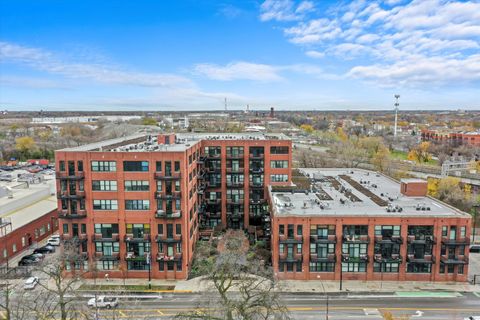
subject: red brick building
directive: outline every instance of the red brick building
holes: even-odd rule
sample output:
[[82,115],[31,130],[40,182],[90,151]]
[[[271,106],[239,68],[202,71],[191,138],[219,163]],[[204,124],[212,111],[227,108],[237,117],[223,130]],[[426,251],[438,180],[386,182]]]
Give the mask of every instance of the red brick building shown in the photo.
[[464,145],[480,146],[480,132],[447,132],[435,130],[422,129],[421,133],[422,141],[431,141],[436,142],[447,143],[451,144],[455,146]]
[[280,135],[259,134],[187,134],[148,136],[144,134],[105,141],[84,146],[60,150],[56,152],[58,202],[61,233],[64,239],[78,239],[85,262],[70,267],[84,269],[93,261],[101,273],[108,273],[113,277],[146,277],[170,279],[186,279],[201,226],[206,229],[218,226],[246,229],[258,238],[270,239],[270,231],[266,193],[266,185],[289,185],[291,180],[291,141]]
[[427,196],[427,182],[415,179],[402,180],[401,184],[382,175],[364,170],[336,169],[301,169],[311,180],[311,186],[302,190],[269,187],[272,222],[272,261],[276,276],[281,279],[314,280],[380,280],[403,281],[467,281],[471,216]]

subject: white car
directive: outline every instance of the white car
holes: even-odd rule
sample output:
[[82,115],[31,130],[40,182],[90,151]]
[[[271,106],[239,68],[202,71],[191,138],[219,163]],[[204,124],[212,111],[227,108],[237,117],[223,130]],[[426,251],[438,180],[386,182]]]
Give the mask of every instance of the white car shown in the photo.
[[92,298],[87,302],[88,307],[106,308],[110,309],[116,307],[118,304],[118,300],[117,298],[101,296],[99,296],[95,299],[96,298]]
[[27,279],[24,284],[24,290],[33,290],[39,282],[39,278],[37,277],[31,277]]
[[60,244],[60,236],[58,235],[54,235],[52,236],[47,240],[47,244],[54,246],[59,246]]

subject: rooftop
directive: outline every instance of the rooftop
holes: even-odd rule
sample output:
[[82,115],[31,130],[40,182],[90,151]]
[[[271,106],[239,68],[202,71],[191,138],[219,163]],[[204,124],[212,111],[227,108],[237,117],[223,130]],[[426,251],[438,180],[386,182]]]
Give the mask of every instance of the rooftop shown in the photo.
[[447,205],[430,197],[410,197],[400,194],[400,185],[397,181],[375,172],[357,169],[321,169],[309,168],[298,171],[310,177],[312,183],[309,189],[301,188],[286,190],[279,188],[271,187],[271,191],[274,214],[280,216],[372,216],[419,217],[446,217],[453,216],[458,217],[470,215]]
[[[0,181],[0,218],[8,218],[12,224],[12,230],[17,229],[30,222],[52,211],[57,209],[58,204],[55,194],[55,175],[34,174],[36,175],[29,174],[24,170],[16,170],[8,173],[13,177],[12,181]],[[24,175],[23,178],[17,178],[19,175]],[[26,179],[25,176],[30,177],[30,179]]]
[[124,137],[106,140],[76,147],[66,148],[59,150],[68,152],[75,151],[94,151],[133,152],[182,152],[202,140],[289,140],[288,137],[282,134],[275,134],[256,132],[250,132],[246,133],[177,133],[175,143],[167,144],[158,144],[157,135],[152,135],[141,133]]

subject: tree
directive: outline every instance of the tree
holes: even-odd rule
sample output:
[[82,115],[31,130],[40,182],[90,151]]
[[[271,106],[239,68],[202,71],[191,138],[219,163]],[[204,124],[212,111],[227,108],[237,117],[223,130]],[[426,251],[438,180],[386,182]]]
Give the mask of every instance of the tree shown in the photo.
[[32,152],[35,148],[36,146],[35,142],[33,138],[28,136],[24,136],[16,139],[16,143],[15,148],[21,155],[24,159],[28,157],[28,154]]
[[341,141],[346,142],[348,140],[348,136],[347,135],[344,131],[343,128],[339,127],[338,127],[336,131],[337,135]]
[[377,171],[384,172],[389,168],[390,162],[390,152],[387,147],[382,147],[376,152],[371,161]]
[[314,131],[314,129],[312,125],[307,124],[303,124],[299,127],[308,134],[312,134]]
[[203,279],[209,283],[214,291],[208,295],[207,303],[202,302],[201,306],[195,310],[177,315],[176,319],[242,320],[263,320],[274,319],[285,320],[290,319],[287,308],[280,302],[279,293],[275,289],[275,283],[272,270],[264,266],[263,262],[251,253],[248,240],[242,231],[229,230],[221,239],[216,249],[217,253],[214,263],[214,267],[203,270],[205,274]]
[[410,151],[407,156],[408,160],[415,161],[419,163],[425,163],[431,160],[431,153],[429,152],[430,144],[429,142],[422,142],[412,149]]
[[144,125],[157,126],[157,120],[153,118],[144,117],[142,120],[142,124]]

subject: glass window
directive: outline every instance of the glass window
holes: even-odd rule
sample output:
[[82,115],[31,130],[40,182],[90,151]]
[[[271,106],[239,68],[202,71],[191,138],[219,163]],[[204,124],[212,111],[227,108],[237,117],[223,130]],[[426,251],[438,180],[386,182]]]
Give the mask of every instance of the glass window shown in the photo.
[[150,210],[150,201],[148,200],[125,200],[125,209],[128,210]]
[[149,165],[148,161],[123,161],[124,171],[131,172],[145,172],[149,171]]
[[124,182],[125,190],[126,191],[149,191],[149,181],[147,180],[127,180]]
[[91,161],[91,170],[94,172],[115,172],[116,170],[116,162],[114,161]]

